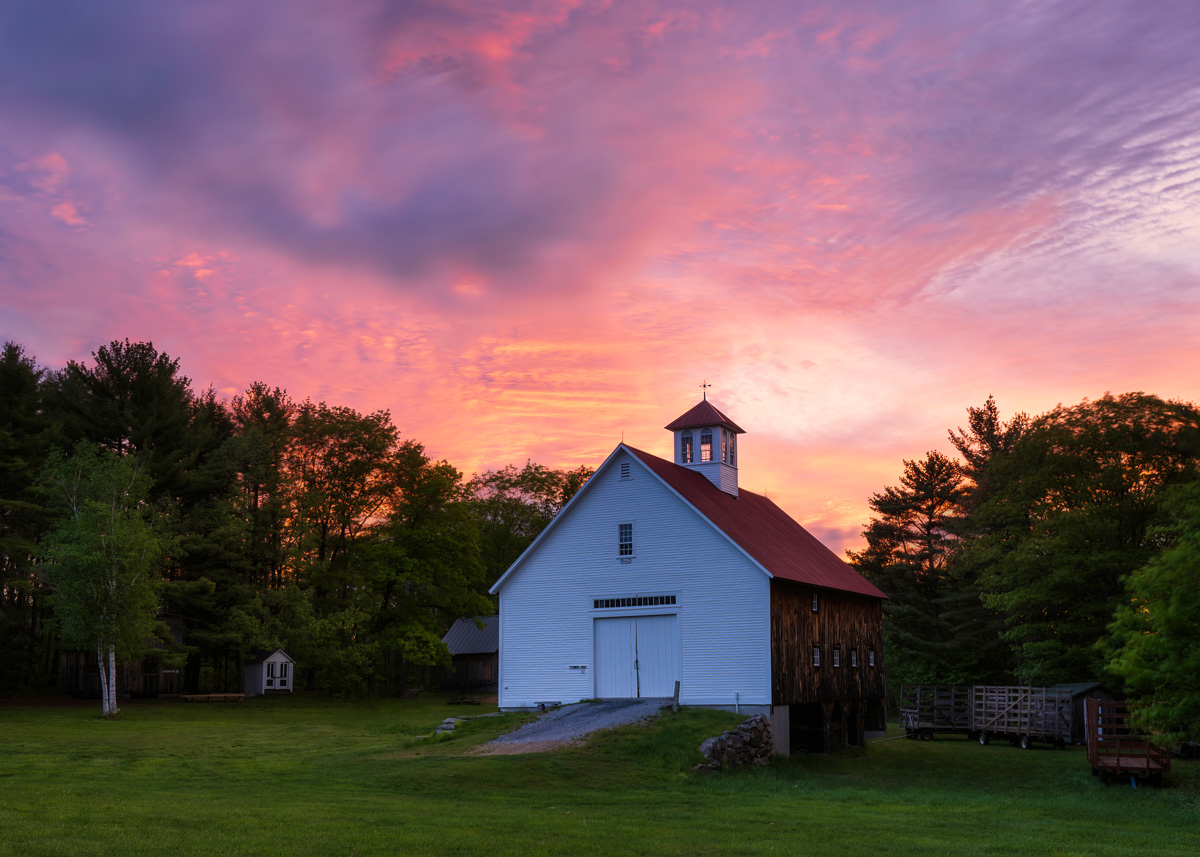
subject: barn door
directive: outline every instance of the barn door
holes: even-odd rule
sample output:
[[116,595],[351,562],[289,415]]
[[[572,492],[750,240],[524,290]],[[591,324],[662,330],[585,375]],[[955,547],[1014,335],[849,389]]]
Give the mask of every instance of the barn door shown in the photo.
[[617,617],[595,620],[596,697],[604,698],[670,697],[673,693],[675,681],[678,677],[679,649],[676,617],[672,615],[661,616]]

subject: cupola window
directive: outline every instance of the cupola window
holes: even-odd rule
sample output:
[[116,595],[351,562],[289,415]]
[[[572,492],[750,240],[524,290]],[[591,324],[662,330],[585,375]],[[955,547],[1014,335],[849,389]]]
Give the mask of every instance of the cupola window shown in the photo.
[[722,428],[721,431],[721,461],[728,463],[729,457],[729,434],[727,430]]
[[694,459],[693,442],[693,435],[691,431],[684,431],[681,435],[681,444],[680,457],[681,463],[688,464],[693,463]]
[[700,448],[700,462],[711,462],[713,459],[713,443],[711,430],[706,429],[701,432]]

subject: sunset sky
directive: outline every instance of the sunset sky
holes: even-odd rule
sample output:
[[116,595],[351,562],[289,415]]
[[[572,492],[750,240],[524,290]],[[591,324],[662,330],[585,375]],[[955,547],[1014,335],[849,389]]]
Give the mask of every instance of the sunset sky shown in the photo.
[[707,379],[710,399],[748,432],[741,440],[741,486],[767,494],[836,550],[856,546],[869,495],[896,481],[904,460],[947,445],[945,432],[993,393],[1004,415],[1135,390],[1196,401],[1200,348],[1200,4],[1192,0],[715,2],[467,2],[161,2],[9,0],[0,13],[0,338],[18,341],[39,363],[56,368],[114,339],[148,340],[178,359],[195,386],[233,395],[257,379],[318,401],[390,411],[402,432],[468,473],[529,459],[555,467],[598,465],[620,440],[669,457],[667,423],[696,402]]

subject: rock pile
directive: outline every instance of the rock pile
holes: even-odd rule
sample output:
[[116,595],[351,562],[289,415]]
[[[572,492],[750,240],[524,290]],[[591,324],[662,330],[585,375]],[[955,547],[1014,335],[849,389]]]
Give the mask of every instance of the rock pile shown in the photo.
[[755,714],[733,729],[706,740],[700,745],[699,750],[709,762],[696,766],[695,770],[717,770],[723,767],[736,768],[751,765],[765,765],[769,763],[773,750],[773,734],[770,719],[761,714]]
[[463,716],[446,718],[434,731],[434,735],[450,732],[454,731],[458,724],[466,720],[474,718],[497,717],[501,716],[502,712],[492,712],[470,716]]

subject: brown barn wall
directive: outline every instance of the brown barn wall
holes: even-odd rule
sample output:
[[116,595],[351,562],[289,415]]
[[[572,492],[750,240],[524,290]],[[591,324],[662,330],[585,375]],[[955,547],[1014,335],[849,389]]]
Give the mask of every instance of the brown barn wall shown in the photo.
[[[829,590],[819,590],[789,581],[774,579],[771,583],[772,699],[774,705],[794,705],[827,702],[879,699],[883,697],[885,684],[882,631],[882,605],[880,599]],[[815,644],[821,647],[821,667],[812,667],[812,648]],[[840,646],[841,666],[833,667],[833,649]],[[819,610],[813,614],[811,600],[814,590],[819,596]],[[876,650],[875,668],[867,666],[869,649]],[[858,667],[850,667],[852,649],[858,649]]]

